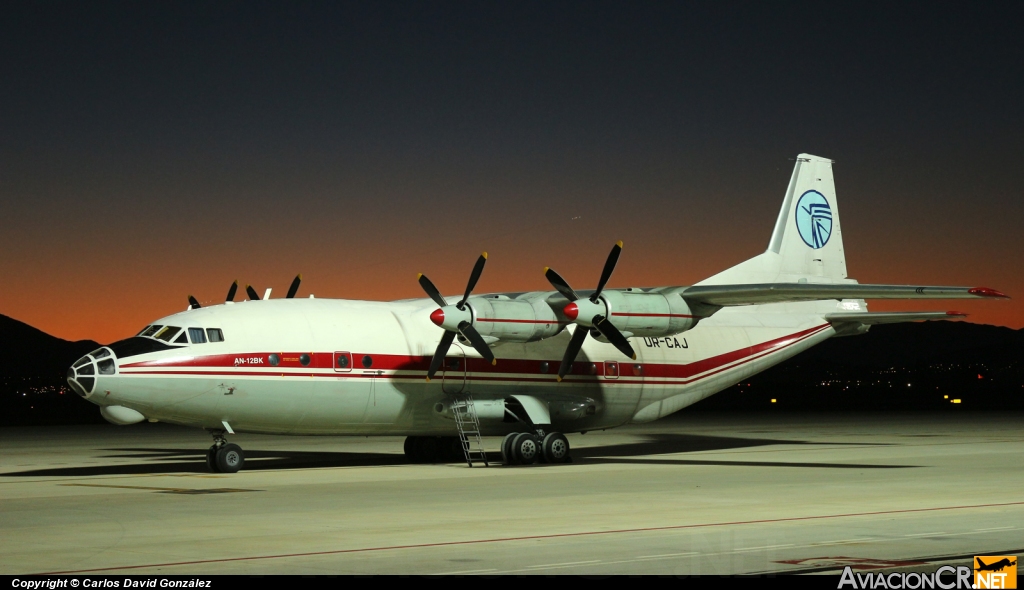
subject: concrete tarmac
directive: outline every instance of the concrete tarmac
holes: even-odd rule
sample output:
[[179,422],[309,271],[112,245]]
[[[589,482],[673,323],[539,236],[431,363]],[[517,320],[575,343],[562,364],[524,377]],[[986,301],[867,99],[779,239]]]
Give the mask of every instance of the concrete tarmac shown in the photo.
[[[230,436],[246,450],[246,470],[233,475],[207,474],[203,456],[210,443],[205,432],[159,424],[0,429],[0,573],[259,574],[718,574],[838,572],[845,565],[884,570],[912,567],[931,572],[937,564],[970,565],[973,555],[1024,555],[1024,414],[943,413],[939,414],[723,414],[686,411],[655,423],[571,436],[573,464],[468,468],[465,464],[413,465],[404,461],[401,438]],[[499,438],[484,441],[497,461]]]

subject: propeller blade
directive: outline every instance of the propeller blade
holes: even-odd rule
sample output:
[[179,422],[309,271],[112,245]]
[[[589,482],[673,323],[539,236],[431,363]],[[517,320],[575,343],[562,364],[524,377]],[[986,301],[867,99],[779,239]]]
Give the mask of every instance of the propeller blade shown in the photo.
[[468,339],[476,351],[493,365],[496,365],[496,360],[490,349],[477,330],[468,322],[461,322],[458,327],[459,331]]
[[440,307],[446,307],[448,304],[432,282],[424,275],[421,272],[418,276],[419,283],[428,296]]
[[302,275],[298,274],[293,280],[287,293],[286,298],[294,298],[295,294],[296,294],[302,279]]
[[197,309],[201,307],[200,303],[191,295],[188,295],[188,300],[191,306],[191,309]]
[[605,316],[599,315],[594,318],[593,323],[596,329],[616,347],[620,351],[625,355],[635,360],[636,356],[635,352],[628,341],[614,325]]
[[445,331],[431,361],[426,378],[428,382],[431,379],[442,364],[446,354],[456,336],[456,332],[452,331]]
[[611,251],[607,259],[596,290],[590,298],[592,302],[596,303],[605,285],[609,279],[615,267],[623,245],[622,241],[618,241]]
[[463,299],[455,306],[462,310],[473,289],[476,285],[482,273],[482,271],[487,260],[487,252],[483,252],[477,260],[467,284],[466,290]]
[[238,282],[239,281],[235,280],[229,289],[228,293],[225,300],[227,302],[233,302],[238,286]]
[[556,290],[570,301],[575,301],[579,299],[578,295],[558,273],[549,267],[545,267],[545,276],[551,284]]
[[564,376],[570,372],[571,367],[577,356],[589,331],[588,329],[582,326],[577,326],[564,355],[558,374],[558,381],[561,381]]
[[249,299],[253,301],[259,300],[259,296],[255,290],[251,285],[246,285],[246,292]]

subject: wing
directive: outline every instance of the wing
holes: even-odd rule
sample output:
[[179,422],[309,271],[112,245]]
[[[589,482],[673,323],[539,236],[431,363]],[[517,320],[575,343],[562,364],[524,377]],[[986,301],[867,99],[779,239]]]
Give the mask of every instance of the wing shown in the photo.
[[680,295],[689,302],[720,307],[801,301],[857,299],[963,299],[986,298],[1009,298],[1002,293],[993,289],[982,287],[920,286],[905,285],[767,283],[763,284],[693,286],[681,290]]
[[835,326],[841,324],[851,324],[872,325],[919,321],[963,319],[968,314],[955,311],[939,312],[878,312],[856,313],[834,313],[823,317]]

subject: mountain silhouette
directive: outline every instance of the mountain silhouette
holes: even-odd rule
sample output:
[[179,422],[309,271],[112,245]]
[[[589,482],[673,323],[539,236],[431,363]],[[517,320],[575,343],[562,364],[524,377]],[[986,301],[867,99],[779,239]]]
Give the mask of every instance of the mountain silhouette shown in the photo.
[[90,340],[71,342],[51,336],[29,325],[4,315],[0,314],[0,397],[6,410],[0,414],[0,425],[86,423],[101,421],[95,406],[73,393],[66,385],[65,376],[67,370],[74,361],[100,345]]

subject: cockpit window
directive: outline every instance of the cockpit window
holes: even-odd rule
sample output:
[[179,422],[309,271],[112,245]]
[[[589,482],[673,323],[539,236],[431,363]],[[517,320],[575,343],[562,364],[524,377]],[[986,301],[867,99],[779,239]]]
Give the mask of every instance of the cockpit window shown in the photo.
[[207,333],[209,338],[209,342],[220,342],[224,341],[224,337],[221,329],[207,329]]
[[183,331],[174,342],[174,343],[179,344],[188,344],[188,341],[186,337],[186,332]]
[[193,344],[198,344],[205,343],[206,341],[205,333],[203,328],[189,328],[188,331],[189,338]]
[[149,338],[133,337],[108,345],[108,347],[114,351],[118,358],[123,359],[127,357],[177,348]]
[[140,336],[144,334],[150,327],[148,325],[142,329],[136,336]]
[[153,337],[156,332],[160,330],[164,326],[158,325],[151,325],[139,335],[144,336]]
[[155,338],[162,340],[166,342],[170,342],[174,336],[176,336],[180,330],[180,327],[171,326],[167,326],[160,331],[161,332],[156,333]]

